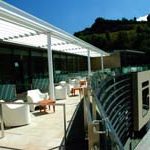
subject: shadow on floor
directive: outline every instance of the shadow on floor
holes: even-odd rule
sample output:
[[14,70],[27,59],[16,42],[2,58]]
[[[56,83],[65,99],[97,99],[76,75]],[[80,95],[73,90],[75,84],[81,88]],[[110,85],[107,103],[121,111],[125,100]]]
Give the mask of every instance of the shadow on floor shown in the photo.
[[88,148],[88,144],[86,140],[85,139],[84,124],[83,108],[83,100],[82,100],[79,105],[79,107],[77,107],[76,113],[74,117],[74,121],[73,119],[72,124],[70,128],[69,132],[67,136],[66,145],[66,150],[87,150]]

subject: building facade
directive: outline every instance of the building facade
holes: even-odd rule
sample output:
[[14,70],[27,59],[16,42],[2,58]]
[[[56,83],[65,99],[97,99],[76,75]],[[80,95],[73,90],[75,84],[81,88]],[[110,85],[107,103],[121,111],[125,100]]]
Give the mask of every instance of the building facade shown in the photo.
[[[44,78],[48,77],[48,64],[47,51],[46,49],[36,48],[9,43],[3,43],[5,42],[1,43],[0,44],[0,73],[1,71],[0,77],[0,81],[2,84],[9,83],[16,84],[17,90],[17,92],[21,92],[23,91],[30,86],[33,78]],[[65,74],[78,72],[83,71],[87,71],[87,57],[78,55],[68,54],[66,53],[53,51],[53,60],[54,78],[55,80],[55,73],[59,72],[60,73]]]

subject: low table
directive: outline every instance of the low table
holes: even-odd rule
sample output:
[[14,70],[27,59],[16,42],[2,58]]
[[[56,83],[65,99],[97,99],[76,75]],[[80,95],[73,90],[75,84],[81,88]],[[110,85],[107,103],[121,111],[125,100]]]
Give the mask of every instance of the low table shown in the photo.
[[80,80],[80,87],[83,86],[85,86],[87,83],[87,81],[85,80]]
[[79,93],[80,95],[83,89],[82,87],[75,87],[71,89],[71,92],[74,97],[75,95],[75,91],[79,91]]
[[53,111],[55,112],[55,100],[49,99],[44,99],[46,100],[41,100],[39,103],[39,108],[41,113],[43,109],[45,113],[46,111],[46,106],[49,106],[49,110],[50,109],[50,105],[54,106],[53,107]]

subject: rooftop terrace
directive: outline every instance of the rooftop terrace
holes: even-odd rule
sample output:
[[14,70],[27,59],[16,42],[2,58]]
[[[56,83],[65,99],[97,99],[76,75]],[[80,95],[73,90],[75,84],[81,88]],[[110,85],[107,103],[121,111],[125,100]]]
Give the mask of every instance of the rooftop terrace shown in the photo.
[[[56,105],[56,109],[55,114],[52,109],[47,111],[46,113],[42,112],[39,112],[39,110],[36,111],[32,113],[31,112],[32,118],[31,124],[23,126],[12,128],[5,129],[5,137],[0,139],[0,149],[3,150],[11,149],[20,150],[43,150],[54,149],[58,149],[62,142],[64,137],[64,124],[63,107],[60,105]],[[64,103],[66,107],[66,127],[67,129],[72,120],[72,118],[76,109],[77,108],[80,101],[80,97],[79,95],[77,96],[69,97],[68,96],[66,100],[60,100],[55,103],[60,104]]]

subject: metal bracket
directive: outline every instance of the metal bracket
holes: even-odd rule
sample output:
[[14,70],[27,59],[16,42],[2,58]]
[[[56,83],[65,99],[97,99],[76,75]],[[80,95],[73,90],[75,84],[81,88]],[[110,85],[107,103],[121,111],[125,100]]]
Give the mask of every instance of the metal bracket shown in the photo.
[[93,120],[93,122],[92,122],[94,126],[93,127],[93,132],[97,134],[104,134],[108,135],[108,130],[103,131],[105,130],[101,131],[103,130],[97,130],[96,126],[105,121],[107,118],[106,119],[98,120]]

